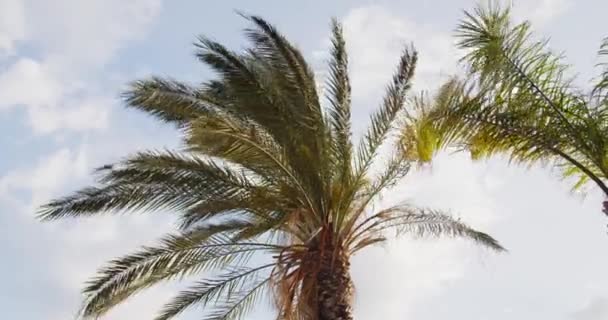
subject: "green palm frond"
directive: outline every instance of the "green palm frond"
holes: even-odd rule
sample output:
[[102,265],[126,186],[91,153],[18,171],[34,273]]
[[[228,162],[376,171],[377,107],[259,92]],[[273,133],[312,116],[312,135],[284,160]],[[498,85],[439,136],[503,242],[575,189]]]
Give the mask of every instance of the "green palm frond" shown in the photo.
[[311,189],[324,191],[324,186],[319,175],[323,176],[330,173],[329,168],[324,161],[315,161],[315,155],[325,155],[327,151],[328,136],[321,134],[327,131],[316,88],[316,84],[313,71],[302,56],[301,52],[271,25],[260,17],[254,16],[244,16],[252,22],[257,27],[245,30],[254,47],[249,51],[255,64],[263,68],[267,81],[277,88],[278,96],[275,101],[284,104],[284,121],[291,124],[282,128],[288,133],[273,136],[279,141],[292,165],[311,185]]
[[[284,89],[283,82],[277,80],[277,74],[285,71],[276,69],[264,59],[260,60],[260,56],[239,56],[217,43],[201,37],[200,44],[199,58],[210,65],[222,75],[225,86],[231,100],[228,104],[233,107],[233,112],[245,117],[257,125],[261,126],[279,148],[283,158],[289,163],[289,169],[297,174],[303,188],[308,193],[316,193],[317,198],[324,193],[325,185],[322,181],[322,174],[328,172],[324,161],[317,161],[317,156],[325,157],[324,144],[326,137],[320,133],[325,132],[323,119],[315,116],[311,116],[311,112],[304,112],[305,108],[298,108],[292,101],[300,101],[302,97],[295,99],[293,92]],[[315,203],[316,208],[323,205],[320,203]]]
[[418,96],[411,99],[412,110],[407,112],[405,119],[400,125],[401,129],[399,140],[402,156],[409,161],[421,164],[430,163],[436,152],[444,148],[447,142],[445,137],[439,136],[443,131],[435,127],[437,123],[432,114],[434,104],[443,104],[446,94],[450,88],[450,81],[439,89],[435,97],[431,99],[423,93]]
[[[308,117],[312,116],[317,125],[321,124],[323,119],[316,88],[314,73],[298,49],[293,45],[271,25],[262,18],[255,16],[245,16],[256,25],[257,29],[247,29],[246,32],[254,44],[256,52],[260,53],[265,57],[279,62],[279,70],[285,75],[285,69],[291,70],[291,73],[296,80],[296,89],[300,91],[303,98],[303,106],[309,113],[301,111],[303,116]],[[282,67],[287,66],[287,68]]]
[[241,113],[251,118],[261,125],[279,141],[287,133],[286,128],[278,125],[289,116],[283,99],[277,87],[272,85],[271,79],[262,67],[254,64],[252,60],[231,51],[219,43],[201,36],[196,44],[198,49],[196,54],[199,59],[210,67],[222,77],[227,96],[231,100],[224,104],[226,107],[233,108],[235,113]]
[[[283,150],[264,137],[254,134],[245,127],[234,125],[225,118],[215,118],[211,121],[199,119],[188,134],[187,142],[190,146],[190,151],[201,152],[226,159],[249,168],[268,180],[279,183],[282,187],[290,189],[300,195],[300,201],[310,209],[312,213],[317,213],[318,207],[312,200],[310,184],[306,183],[311,181],[304,178],[301,173],[295,171],[292,166],[285,157]],[[213,144],[213,140],[208,139],[214,136],[224,139]]]
[[581,94],[574,86],[571,79],[567,76],[568,66],[562,62],[562,57],[550,51],[546,40],[536,40],[527,21],[516,25],[511,22],[509,9],[502,8],[497,3],[486,6],[479,6],[472,12],[465,12],[465,17],[457,27],[458,46],[467,52],[462,60],[470,71],[464,80],[450,80],[446,94],[452,97],[436,104],[428,118],[433,119],[436,133],[443,146],[456,144],[468,148],[475,158],[490,156],[497,153],[507,153],[512,160],[524,163],[551,163],[564,170],[564,176],[578,176],[575,187],[580,187],[584,181],[593,181],[608,196],[608,188],[605,182],[608,175],[608,150],[607,135],[608,106],[601,102],[601,84],[597,85],[591,95]]
[[127,106],[141,110],[150,114],[165,122],[172,123],[182,126],[186,124],[190,121],[207,114],[214,109],[212,102],[208,99],[198,90],[186,84],[170,79],[166,79],[154,77],[148,80],[141,80],[132,83],[130,89],[123,95],[126,102]]

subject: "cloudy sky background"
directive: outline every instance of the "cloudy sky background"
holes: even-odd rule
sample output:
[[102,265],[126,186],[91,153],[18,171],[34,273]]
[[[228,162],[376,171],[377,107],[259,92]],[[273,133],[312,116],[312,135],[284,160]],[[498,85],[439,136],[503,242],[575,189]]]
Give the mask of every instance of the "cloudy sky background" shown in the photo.
[[[432,89],[455,70],[459,52],[453,48],[451,35],[463,9],[473,9],[474,1],[225,1],[221,2],[140,0],[0,0],[0,243],[4,244],[0,261],[0,313],[4,319],[72,319],[79,307],[81,285],[104,261],[129,252],[173,228],[171,217],[160,215],[131,215],[42,224],[34,220],[34,208],[45,201],[91,182],[91,169],[140,149],[175,146],[177,133],[141,114],[123,109],[118,98],[126,82],[151,74],[169,75],[187,81],[199,81],[211,75],[194,60],[192,42],[202,32],[236,49],[244,44],[240,31],[247,23],[232,11],[238,9],[266,17],[297,43],[322,76],[330,19],[334,15],[344,22],[351,60],[355,129],[360,130],[366,123],[369,112],[376,107],[403,45],[413,42],[421,53],[415,88]],[[356,312],[357,319],[552,320],[599,320],[608,318],[608,230],[600,209],[601,196],[591,188],[586,196],[569,193],[569,186],[548,169],[511,167],[502,159],[473,163],[464,154],[442,154],[432,167],[413,172],[393,191],[385,196],[386,201],[407,199],[419,204],[450,210],[472,225],[497,237],[511,252],[499,256],[464,242],[402,239],[383,248],[371,249],[354,258],[353,272],[357,289]],[[592,76],[599,39],[608,35],[605,23],[608,2],[600,0],[531,0],[515,3],[516,18],[532,20],[539,34],[550,36],[552,49],[564,52],[583,83]],[[109,314],[107,320],[149,319],[176,290],[177,285],[165,285],[142,294]],[[268,307],[263,304],[252,320],[268,319]],[[194,310],[180,319],[199,319],[201,310]]]

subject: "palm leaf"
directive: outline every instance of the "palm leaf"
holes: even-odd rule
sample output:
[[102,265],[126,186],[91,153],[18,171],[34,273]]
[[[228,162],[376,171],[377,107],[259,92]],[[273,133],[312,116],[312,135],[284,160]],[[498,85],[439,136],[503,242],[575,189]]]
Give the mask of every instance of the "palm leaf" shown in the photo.
[[397,71],[393,77],[392,82],[387,88],[387,92],[383,100],[383,105],[377,112],[372,115],[370,127],[359,144],[357,160],[357,176],[362,176],[368,170],[372,163],[373,159],[386,137],[399,113],[403,110],[407,92],[410,88],[417,61],[417,52],[412,48],[407,48],[401,56]]
[[[244,264],[253,253],[265,251],[278,251],[280,247],[268,244],[247,242],[239,243],[231,241],[228,235],[245,226],[240,221],[227,221],[222,224],[199,227],[187,233],[179,235],[171,235],[164,238],[160,247],[148,247],[139,252],[111,261],[106,267],[101,269],[97,278],[92,279],[84,290],[86,300],[82,312],[84,316],[96,316],[100,315],[137,292],[160,282],[197,273],[201,271],[224,267],[230,263]],[[226,237],[221,233],[227,233]]]
[[[219,276],[213,279],[206,279],[198,282],[186,290],[181,292],[170,302],[164,306],[160,314],[154,320],[167,320],[175,317],[194,305],[199,304],[207,304],[214,300],[217,304],[224,297],[228,297],[233,300],[235,296],[242,294],[243,288],[253,288],[254,290],[257,285],[259,273],[276,265],[272,263],[253,268],[240,268]],[[216,310],[212,316],[207,317],[207,319],[214,319],[222,316],[228,318],[227,314],[236,313],[238,307],[230,306],[230,310],[219,312]]]
[[41,218],[47,220],[71,216],[86,216],[112,210],[132,211],[137,210],[184,210],[212,197],[225,197],[249,191],[255,187],[244,174],[212,161],[189,156],[184,156],[169,152],[160,153],[156,152],[141,153],[114,166],[106,166],[100,172],[105,175],[99,180],[105,185],[98,187],[91,187],[82,189],[71,196],[52,201],[40,209],[39,213]]
[[333,146],[337,162],[336,169],[338,172],[338,179],[341,183],[346,184],[351,174],[352,145],[351,138],[351,88],[348,73],[348,61],[342,27],[336,20],[332,20],[332,43],[331,58],[329,62],[330,75],[327,84],[328,92],[327,99],[329,100],[331,107],[328,112],[334,138],[333,142]]
[[197,118],[212,112],[213,106],[207,98],[196,89],[186,84],[170,79],[166,79],[154,77],[150,79],[137,81],[132,83],[129,90],[123,94],[127,106],[141,110],[154,116],[162,121],[175,124],[182,126]]
[[360,231],[351,239],[356,239],[380,235],[386,230],[393,230],[400,234],[413,234],[420,237],[425,237],[429,236],[438,237],[460,237],[468,239],[497,251],[505,251],[505,249],[493,238],[487,234],[473,229],[459,220],[437,210],[424,209],[402,205],[383,210],[360,225]]

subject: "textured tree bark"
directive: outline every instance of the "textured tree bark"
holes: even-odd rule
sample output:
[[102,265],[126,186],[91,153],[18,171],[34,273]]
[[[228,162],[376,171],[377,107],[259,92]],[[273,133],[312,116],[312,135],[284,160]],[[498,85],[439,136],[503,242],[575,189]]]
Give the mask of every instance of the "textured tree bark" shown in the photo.
[[350,274],[350,263],[347,255],[328,246],[321,255],[321,263],[319,273],[317,274],[318,288],[318,301],[317,299],[318,320],[353,320],[352,309],[352,304],[354,289],[352,280]]

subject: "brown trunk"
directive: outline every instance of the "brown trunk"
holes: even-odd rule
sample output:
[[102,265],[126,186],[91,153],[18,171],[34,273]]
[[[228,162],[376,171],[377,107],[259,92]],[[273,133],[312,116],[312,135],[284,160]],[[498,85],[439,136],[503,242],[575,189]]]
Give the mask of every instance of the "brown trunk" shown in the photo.
[[321,263],[319,273],[317,274],[318,288],[317,304],[318,320],[353,320],[352,311],[353,285],[349,270],[350,264],[348,256],[339,250],[334,250],[333,246],[325,246],[325,250],[321,253]]

